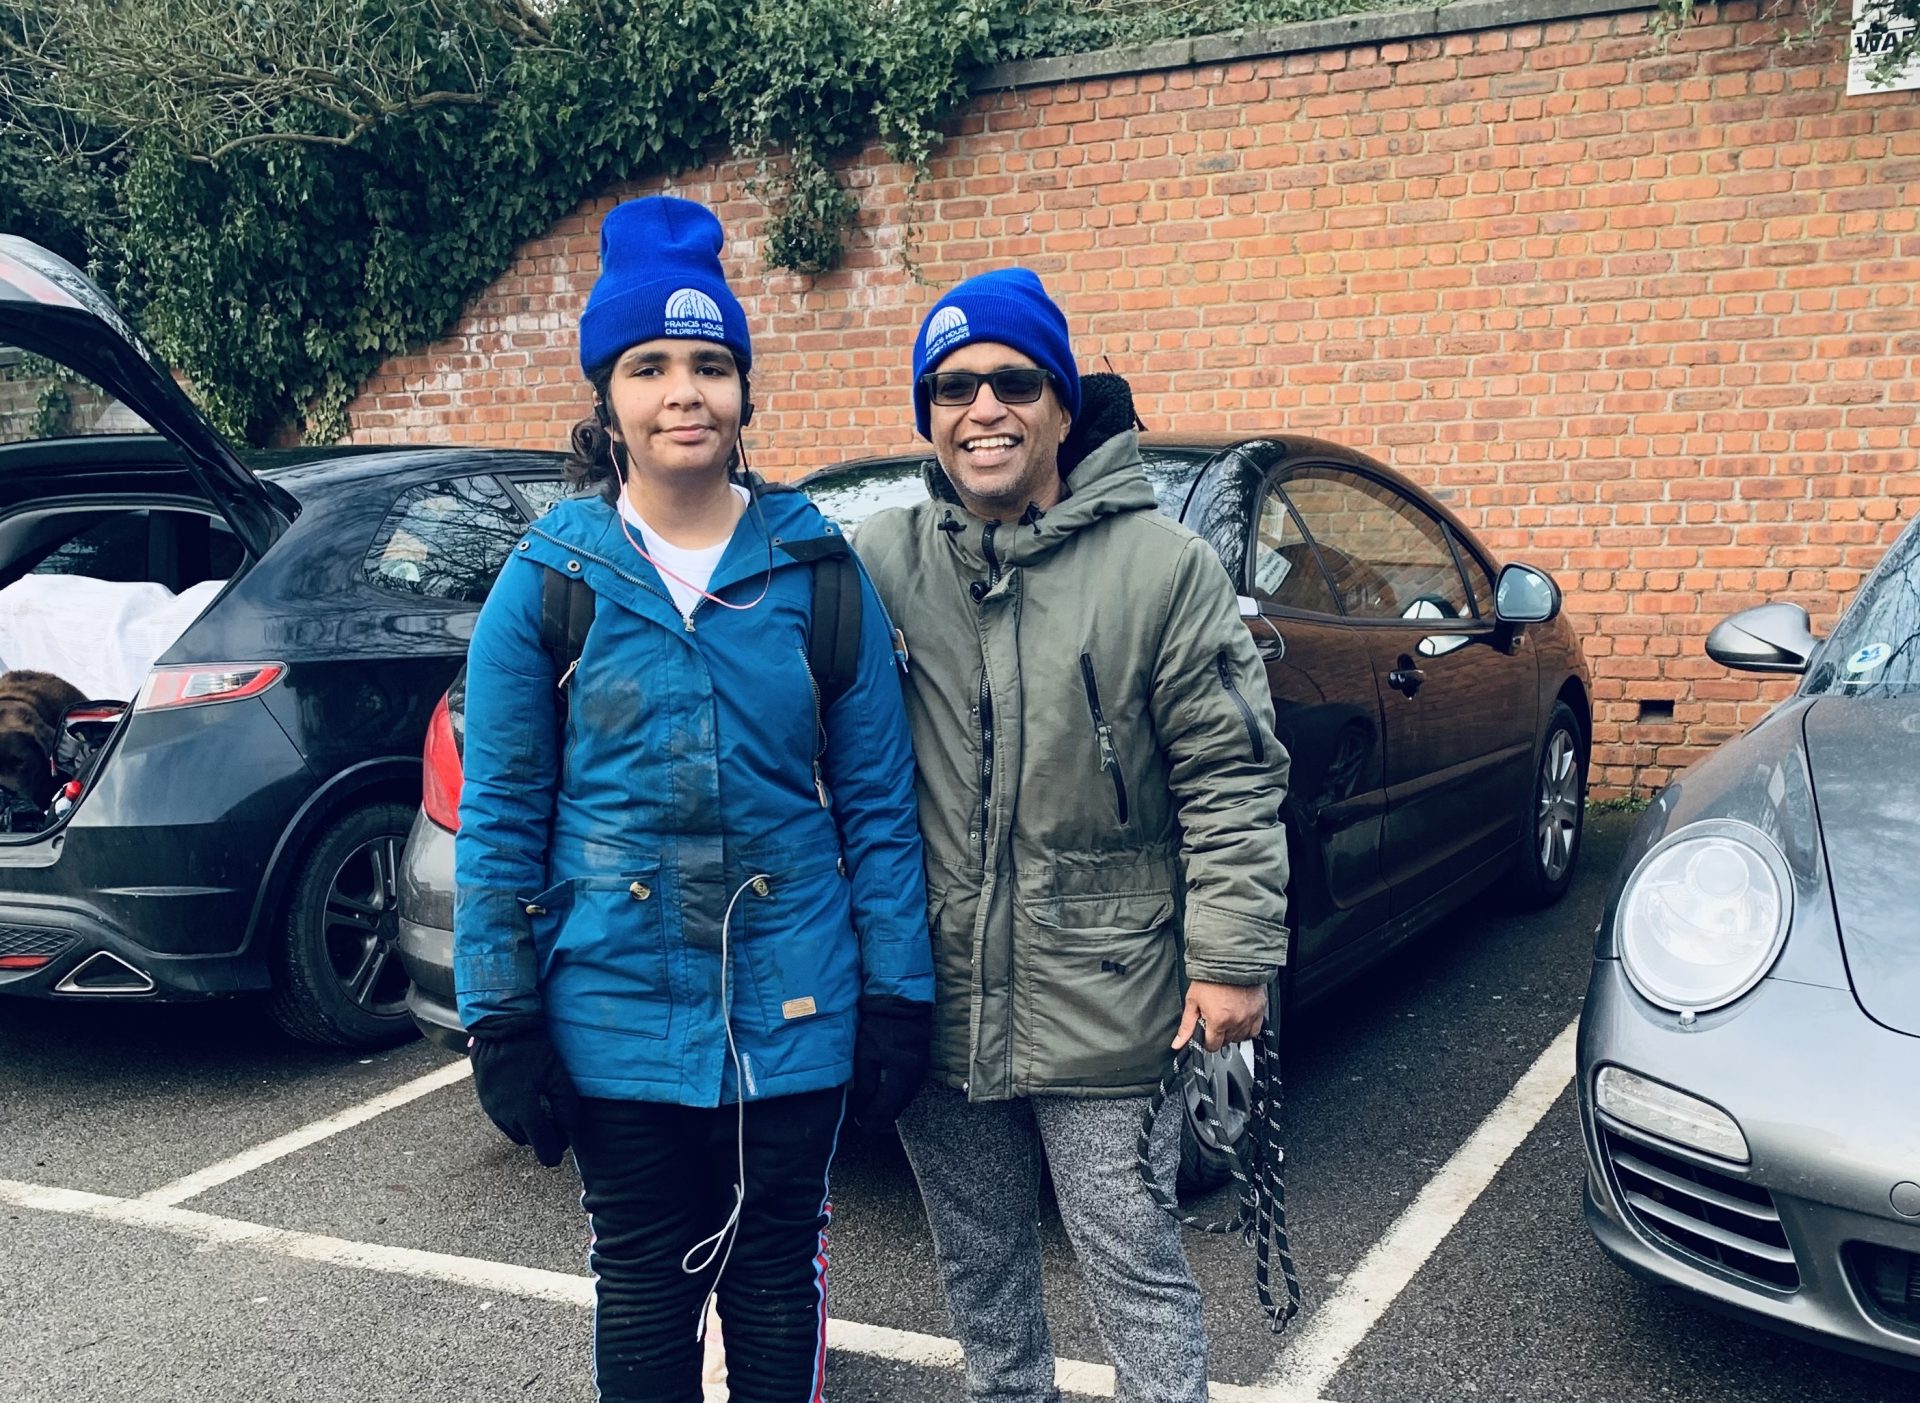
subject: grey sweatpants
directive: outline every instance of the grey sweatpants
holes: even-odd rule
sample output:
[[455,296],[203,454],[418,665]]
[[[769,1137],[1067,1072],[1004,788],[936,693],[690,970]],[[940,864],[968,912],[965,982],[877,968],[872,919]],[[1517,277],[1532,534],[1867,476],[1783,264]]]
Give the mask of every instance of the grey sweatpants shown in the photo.
[[[966,1357],[969,1398],[1004,1403],[1056,1403],[1054,1355],[1043,1308],[1038,1203],[1042,1146],[1099,1331],[1115,1367],[1118,1403],[1206,1403],[1207,1357],[1200,1295],[1188,1268],[1177,1223],[1155,1205],[1140,1181],[1136,1165],[1137,1133],[1148,1098],[1048,1097],[970,1104],[959,1091],[929,1085],[900,1118],[899,1131],[925,1201],[949,1307]],[[1177,1172],[1180,1118],[1174,1101],[1156,1123],[1151,1152],[1160,1181],[1170,1186]]]

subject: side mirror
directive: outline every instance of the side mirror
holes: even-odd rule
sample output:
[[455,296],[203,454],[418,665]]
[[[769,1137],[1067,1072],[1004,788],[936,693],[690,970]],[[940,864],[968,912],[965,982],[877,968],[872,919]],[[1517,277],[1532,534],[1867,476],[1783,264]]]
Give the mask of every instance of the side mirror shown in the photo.
[[1706,641],[1706,652],[1714,660],[1730,668],[1765,673],[1804,674],[1820,641],[1811,631],[1809,614],[1797,604],[1769,603],[1739,612],[1715,625]]
[[1542,571],[1523,564],[1508,564],[1502,569],[1496,582],[1494,608],[1496,621],[1509,624],[1545,623],[1556,617],[1561,608],[1561,593],[1556,583]]

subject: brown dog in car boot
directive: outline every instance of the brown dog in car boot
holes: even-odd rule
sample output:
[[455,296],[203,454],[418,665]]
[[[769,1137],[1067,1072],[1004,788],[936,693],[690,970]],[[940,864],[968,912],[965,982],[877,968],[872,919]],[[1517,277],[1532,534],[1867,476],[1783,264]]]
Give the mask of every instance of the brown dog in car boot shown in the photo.
[[84,694],[61,678],[43,671],[17,670],[0,674],[0,788],[44,808],[52,802],[55,786],[51,760],[58,738],[60,723],[67,710],[85,700]]

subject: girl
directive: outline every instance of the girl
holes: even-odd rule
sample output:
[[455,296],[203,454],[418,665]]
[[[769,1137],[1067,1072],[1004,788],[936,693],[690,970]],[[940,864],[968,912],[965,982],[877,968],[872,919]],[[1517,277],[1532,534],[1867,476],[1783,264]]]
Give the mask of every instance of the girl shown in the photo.
[[[594,1235],[596,1384],[604,1403],[691,1403],[701,1397],[699,1330],[715,1294],[727,1337],[729,1384],[735,1403],[796,1403],[823,1397],[828,1169],[844,1113],[867,1123],[891,1122],[924,1073],[932,982],[911,757],[889,626],[863,575],[854,674],[836,699],[809,663],[815,574],[846,546],[805,497],[735,478],[752,355],[743,310],[723,278],[719,222],[699,204],[658,196],[616,206],[602,226],[601,271],[580,322],[581,355],[596,413],[574,431],[579,480],[601,491],[561,502],[527,532],[492,591],[470,645],[455,927],[456,980],[481,1105],[503,1131],[553,1165],[571,1142]],[[592,609],[576,658],[556,656],[557,614],[580,621]]]

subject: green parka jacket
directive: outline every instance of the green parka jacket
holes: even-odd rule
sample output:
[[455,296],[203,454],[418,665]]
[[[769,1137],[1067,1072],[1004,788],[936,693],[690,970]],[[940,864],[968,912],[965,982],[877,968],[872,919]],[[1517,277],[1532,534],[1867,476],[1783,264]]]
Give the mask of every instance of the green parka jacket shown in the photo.
[[1190,979],[1246,985],[1269,982],[1286,958],[1287,843],[1280,813],[1290,761],[1273,734],[1271,697],[1228,576],[1204,541],[1157,512],[1132,431],[1104,441],[1070,472],[1067,499],[1022,523],[986,524],[962,510],[943,472],[930,465],[931,502],[878,514],[860,528],[856,546],[909,649],[907,700],[916,757],[936,979],[933,1076],[979,1101],[1039,1094],[1118,1096],[1150,1092],[1163,1072]]

